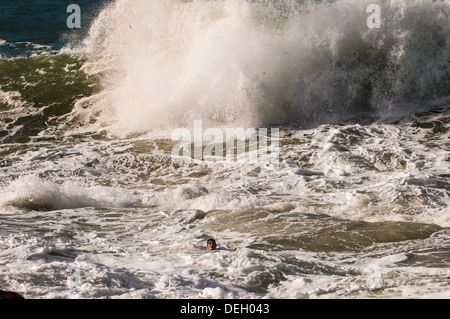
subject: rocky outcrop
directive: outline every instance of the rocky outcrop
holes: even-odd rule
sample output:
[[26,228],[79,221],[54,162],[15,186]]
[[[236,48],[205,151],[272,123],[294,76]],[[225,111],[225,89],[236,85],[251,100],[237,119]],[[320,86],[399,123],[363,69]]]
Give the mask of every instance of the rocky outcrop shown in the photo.
[[9,291],[6,291],[0,290],[0,299],[25,299],[24,297],[17,293]]

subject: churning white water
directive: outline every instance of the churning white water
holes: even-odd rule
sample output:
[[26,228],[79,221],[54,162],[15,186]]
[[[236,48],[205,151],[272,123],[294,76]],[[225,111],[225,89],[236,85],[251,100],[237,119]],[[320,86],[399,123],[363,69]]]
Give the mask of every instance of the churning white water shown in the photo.
[[[449,298],[450,254],[449,132],[450,45],[449,1],[401,0],[380,1],[381,28],[368,28],[366,7],[375,1],[344,0],[332,1],[220,1],[116,0],[101,10],[83,42],[75,48],[65,48],[55,57],[37,56],[26,61],[42,71],[38,77],[13,73],[23,60],[0,61],[13,77],[0,83],[1,126],[0,172],[0,287],[34,298],[414,298]],[[278,169],[270,169],[260,162],[219,161],[181,162],[173,161],[171,133],[177,128],[192,129],[196,120],[201,120],[204,128],[279,128]],[[22,89],[56,78],[67,90],[43,106],[41,96]],[[64,95],[73,96],[63,113],[53,109]],[[214,237],[220,249],[213,252],[206,251],[206,239]]]
[[448,97],[449,52],[448,47],[448,6],[447,2],[413,1],[383,1],[382,29],[368,29],[366,7],[372,2],[351,0],[317,4],[311,1],[226,1],[117,1],[103,11],[92,27],[90,35],[85,41],[85,48],[92,58],[86,69],[91,72],[109,70],[104,80],[106,92],[94,104],[104,116],[103,120],[111,124],[115,133],[124,134],[180,125],[192,125],[193,120],[200,118],[214,125],[229,124],[251,127],[259,127],[270,124],[291,123],[313,125],[356,116],[360,114],[393,115],[432,103],[439,103],[443,97]]

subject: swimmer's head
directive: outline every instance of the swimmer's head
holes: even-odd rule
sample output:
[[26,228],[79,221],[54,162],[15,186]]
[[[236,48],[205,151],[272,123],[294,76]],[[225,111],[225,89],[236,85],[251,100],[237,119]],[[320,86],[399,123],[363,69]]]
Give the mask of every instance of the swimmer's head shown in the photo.
[[209,240],[208,238],[207,245],[207,249],[210,250],[215,250],[217,245],[216,244],[215,240],[211,238]]

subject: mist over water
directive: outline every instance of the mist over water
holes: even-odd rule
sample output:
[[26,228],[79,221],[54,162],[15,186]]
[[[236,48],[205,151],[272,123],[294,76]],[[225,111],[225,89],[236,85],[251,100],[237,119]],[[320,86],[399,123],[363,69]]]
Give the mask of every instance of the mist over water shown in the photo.
[[115,133],[124,134],[177,125],[187,125],[197,118],[210,121],[212,125],[234,124],[255,127],[276,124],[292,124],[308,126],[363,116],[397,116],[448,101],[449,84],[448,3],[441,1],[385,1],[381,3],[382,25],[380,29],[368,29],[366,8],[372,1],[343,1],[321,2],[288,0],[284,1],[142,1],[115,1],[95,21],[85,42],[90,58],[89,69],[93,72],[106,69],[104,95],[92,104],[105,115],[99,119],[109,124]]

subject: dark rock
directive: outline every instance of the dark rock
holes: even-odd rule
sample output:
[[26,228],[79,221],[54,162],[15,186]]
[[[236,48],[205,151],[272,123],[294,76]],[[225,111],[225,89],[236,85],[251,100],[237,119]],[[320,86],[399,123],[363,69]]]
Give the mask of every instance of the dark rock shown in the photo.
[[9,291],[6,291],[0,290],[0,299],[25,299],[24,297],[17,293]]

